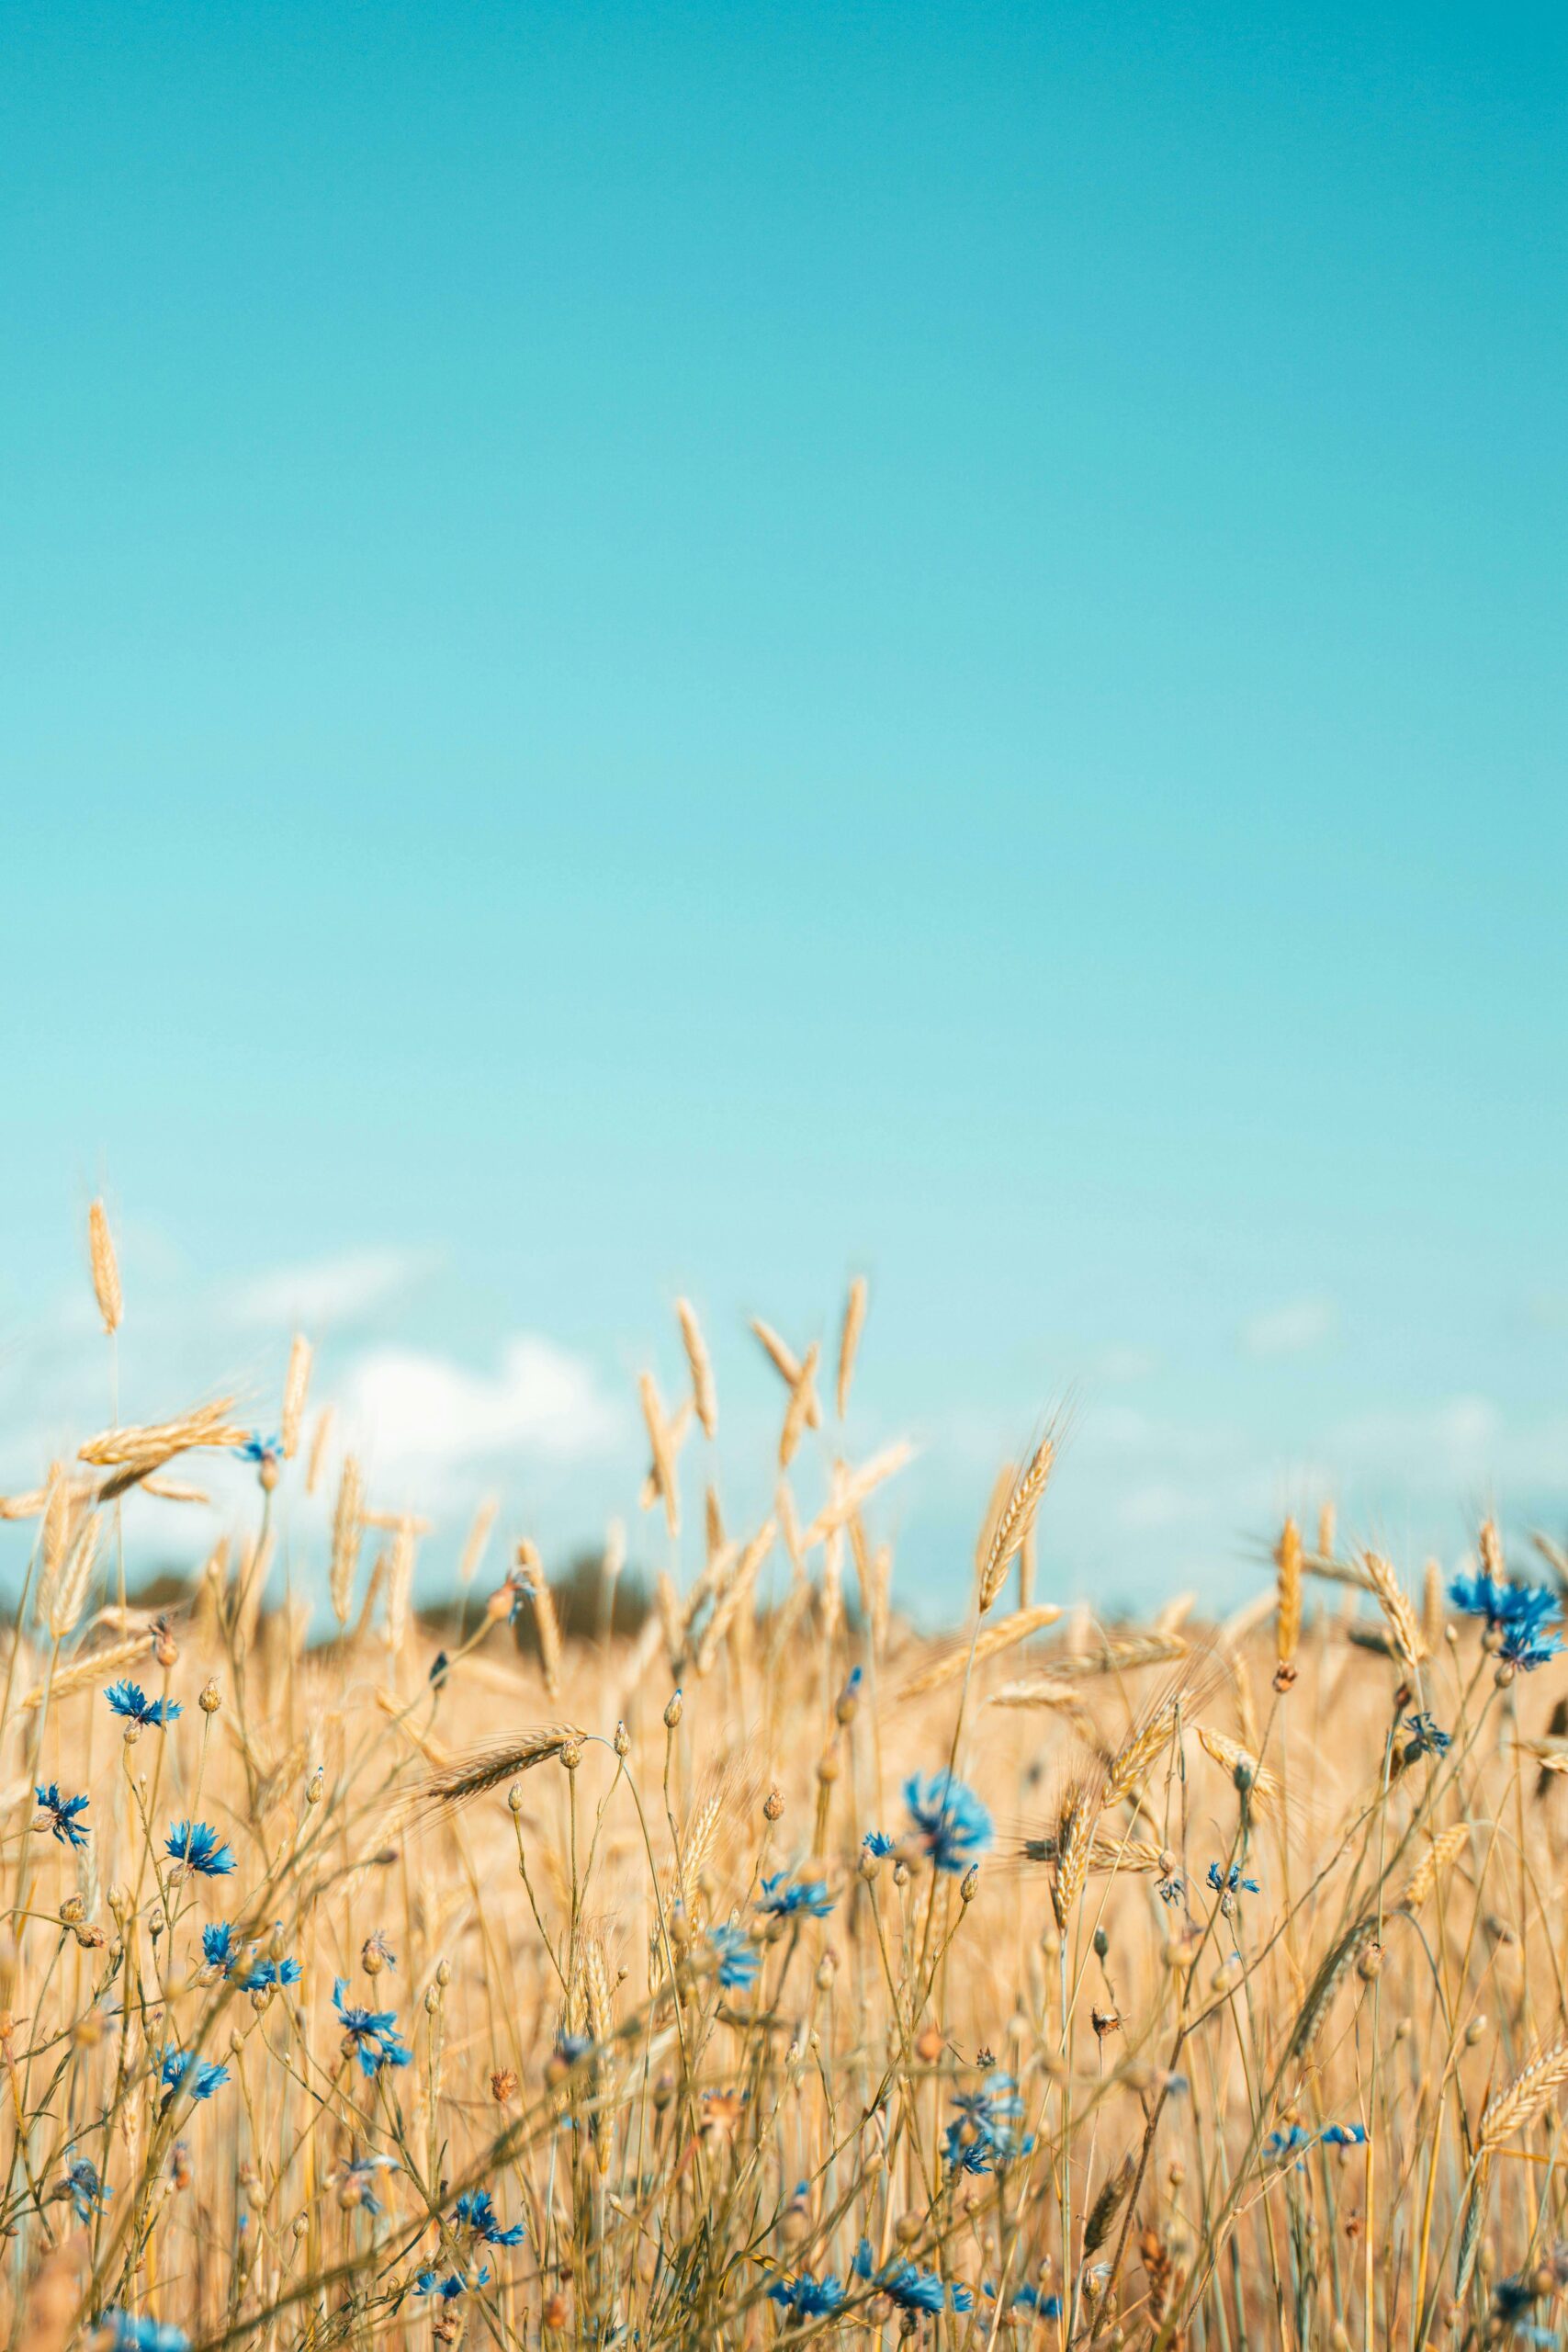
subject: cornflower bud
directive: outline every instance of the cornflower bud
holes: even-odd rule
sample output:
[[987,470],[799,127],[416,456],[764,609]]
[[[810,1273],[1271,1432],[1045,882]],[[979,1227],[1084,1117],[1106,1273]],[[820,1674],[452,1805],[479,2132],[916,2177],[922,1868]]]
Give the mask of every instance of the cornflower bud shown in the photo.
[[80,1894],[73,1894],[66,1897],[59,1906],[58,1917],[62,1924],[69,1927],[74,1927],[83,1921],[85,1916],[85,1905]]
[[676,1688],[663,1712],[663,1720],[666,1729],[671,1731],[676,1728],[682,1719],[683,1702],[682,1689]]
[[311,1774],[306,1789],[306,1798],[308,1804],[313,1807],[321,1803],[324,1795],[324,1770],[319,1765]]
[[617,1757],[623,1758],[628,1754],[631,1743],[629,1736],[624,1720],[619,1720],[616,1724],[613,1739],[614,1751]]
[[784,1800],[782,1792],[775,1784],[771,1787],[764,1800],[762,1809],[764,1819],[770,1824],[776,1824],[784,1812]]
[[203,1713],[209,1716],[216,1713],[221,1706],[221,1693],[218,1680],[214,1677],[207,1682],[198,1695],[198,1705]]

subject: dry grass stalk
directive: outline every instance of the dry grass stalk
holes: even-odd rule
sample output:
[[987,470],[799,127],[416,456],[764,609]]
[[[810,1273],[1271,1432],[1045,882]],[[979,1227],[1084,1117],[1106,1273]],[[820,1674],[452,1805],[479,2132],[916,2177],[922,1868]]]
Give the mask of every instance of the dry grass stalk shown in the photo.
[[840,1421],[845,1418],[857,1353],[866,1317],[869,1297],[869,1287],[865,1276],[856,1275],[850,1283],[840,1331],[836,1385],[836,1409]]
[[298,1332],[292,1340],[284,1385],[280,1425],[280,1441],[285,1459],[293,1460],[298,1450],[311,1373],[312,1352],[310,1342]]
[[711,1441],[716,1436],[717,1404],[711,1359],[693,1306],[683,1296],[676,1300],[676,1309],[689,1368],[695,1413],[706,1437]]
[[977,1605],[982,1615],[990,1609],[1034,1519],[1046,1487],[1055,1457],[1055,1442],[1051,1433],[1044,1434],[997,1518],[979,1577]]
[[655,1604],[671,1679],[678,1680],[684,1666],[686,1632],[684,1613],[673,1582],[667,1572],[660,1570],[655,1583]]
[[333,1519],[329,1588],[332,1607],[340,1627],[347,1626],[352,1607],[353,1589],[364,1531],[364,1487],[358,1459],[349,1453],[343,1463]]
[[1337,1993],[1357,1962],[1377,1942],[1379,1921],[1374,1913],[1355,1923],[1326,1955],[1312,1983],[1299,2012],[1288,2045],[1287,2056],[1295,2061],[1304,2057],[1315,2042]]
[[119,1328],[124,1308],[118,1261],[102,1198],[92,1201],[88,1214],[90,1264],[94,1292],[106,1333],[111,1335]]

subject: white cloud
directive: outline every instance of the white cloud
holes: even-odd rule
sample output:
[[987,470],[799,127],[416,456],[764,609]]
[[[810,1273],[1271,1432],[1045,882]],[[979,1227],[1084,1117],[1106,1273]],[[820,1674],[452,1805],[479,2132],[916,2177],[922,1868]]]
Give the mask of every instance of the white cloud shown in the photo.
[[622,1435],[622,1418],[615,1404],[602,1394],[592,1366],[541,1336],[522,1333],[504,1343],[494,1373],[476,1372],[446,1357],[399,1346],[373,1350],[359,1359],[339,1388],[339,1406],[347,1432],[383,1469],[436,1470],[479,1461],[513,1450],[532,1450],[561,1461],[606,1452]]
[[1279,1358],[1304,1353],[1333,1339],[1338,1325],[1338,1311],[1333,1300],[1309,1297],[1253,1317],[1241,1328],[1240,1343],[1244,1353],[1254,1358]]
[[359,1319],[409,1286],[430,1261],[413,1252],[389,1249],[349,1252],[332,1259],[270,1271],[241,1285],[232,1297],[232,1312],[243,1324],[269,1328],[300,1325],[313,1335]]

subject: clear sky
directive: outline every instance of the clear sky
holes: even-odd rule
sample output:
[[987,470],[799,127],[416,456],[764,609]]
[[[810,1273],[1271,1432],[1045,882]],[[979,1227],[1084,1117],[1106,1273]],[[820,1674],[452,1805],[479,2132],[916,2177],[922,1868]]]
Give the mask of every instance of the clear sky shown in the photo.
[[1483,1502],[1518,1528],[1568,1510],[1564,1050],[1565,53],[1561,12],[1404,6],[159,6],[12,8],[0,83],[6,364],[1,373],[5,1150],[0,1156],[0,1474],[16,1482],[103,1403],[105,1369],[81,1311],[84,1204],[106,1186],[124,1240],[126,1411],[156,1413],[238,1378],[265,1413],[294,1311],[324,1340],[323,1381],[375,1424],[382,1474],[450,1497],[498,1480],[513,1517],[563,1546],[636,1498],[630,1382],[645,1361],[676,1382],[670,1297],[689,1289],[715,1334],[738,1505],[777,1403],[743,1329],[762,1310],[799,1341],[829,1327],[851,1269],[874,1283],[852,1451],[907,1427],[926,1449],[898,1508],[906,1574],[931,1600],[956,1589],[996,1457],[1070,1390],[1075,1430],[1043,1528],[1050,1572],[1072,1589],[1236,1588],[1280,1510],[1326,1492],[1396,1552],[1458,1548]]

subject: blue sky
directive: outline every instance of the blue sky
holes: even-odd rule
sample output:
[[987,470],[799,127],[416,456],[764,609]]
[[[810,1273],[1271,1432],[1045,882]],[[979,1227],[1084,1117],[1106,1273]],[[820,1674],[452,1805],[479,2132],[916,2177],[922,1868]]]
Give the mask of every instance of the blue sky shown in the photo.
[[[1457,1549],[1484,1503],[1519,1528],[1568,1509],[1563,1063],[1564,29],[1543,11],[1012,7],[15,9],[0,124],[7,219],[4,618],[6,1151],[0,1158],[0,1476],[20,1482],[101,1397],[105,1368],[80,1312],[85,1202],[106,1187],[124,1238],[128,1412],[239,1381],[263,1415],[293,1313],[318,1325],[324,1384],[380,1419],[383,1475],[439,1490],[452,1516],[486,1482],[560,1549],[636,1502],[635,1372],[679,1370],[667,1303],[687,1289],[709,1322],[727,1394],[726,1491],[760,1509],[774,1397],[743,1329],[761,1310],[799,1340],[829,1328],[852,1268],[875,1293],[851,1452],[907,1428],[925,1449],[896,1510],[910,1592],[955,1593],[995,1459],[1070,1390],[1075,1431],[1042,1532],[1064,1589],[1238,1590],[1278,1510],[1325,1493],[1397,1553]],[[491,1433],[482,1459],[429,1433],[465,1414]]]

